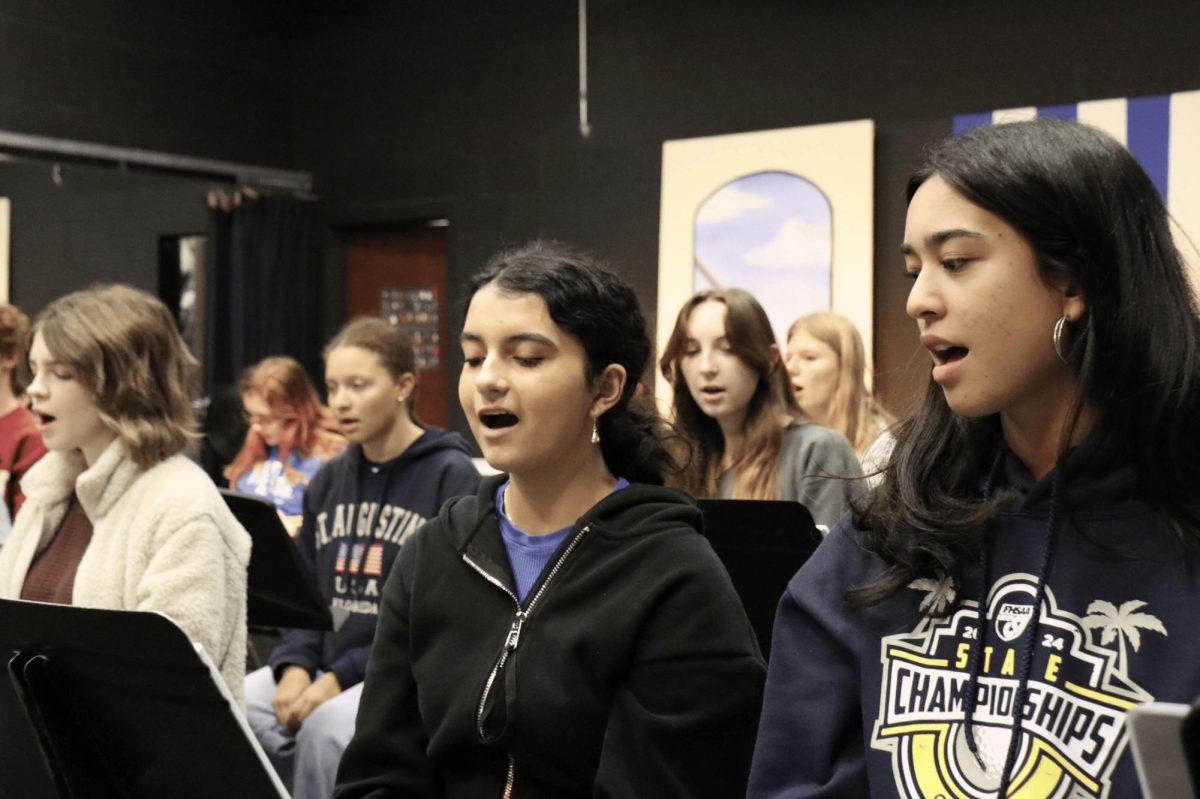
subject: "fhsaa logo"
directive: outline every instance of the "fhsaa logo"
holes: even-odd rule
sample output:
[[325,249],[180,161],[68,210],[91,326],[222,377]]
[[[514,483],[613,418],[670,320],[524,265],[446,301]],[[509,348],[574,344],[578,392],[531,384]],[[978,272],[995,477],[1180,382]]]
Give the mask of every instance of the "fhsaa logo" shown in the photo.
[[1026,628],[1033,617],[1034,609],[1032,605],[1005,603],[1000,607],[995,620],[996,624],[996,631],[1001,640],[1009,642],[1019,637]]

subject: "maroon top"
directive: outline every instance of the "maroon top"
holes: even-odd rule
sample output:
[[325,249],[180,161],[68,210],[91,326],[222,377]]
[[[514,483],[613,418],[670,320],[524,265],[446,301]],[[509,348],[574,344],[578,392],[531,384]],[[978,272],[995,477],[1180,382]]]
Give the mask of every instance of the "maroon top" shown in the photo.
[[20,599],[67,604],[72,604],[73,587],[78,566],[92,538],[93,527],[76,496],[72,495],[67,512],[58,530],[47,547],[35,557],[27,573]]
[[14,519],[23,501],[19,486],[20,480],[31,466],[47,452],[46,448],[37,427],[37,417],[26,407],[19,405],[10,412],[0,417],[0,469],[7,473],[7,482],[3,487],[3,498],[8,506],[10,518]]

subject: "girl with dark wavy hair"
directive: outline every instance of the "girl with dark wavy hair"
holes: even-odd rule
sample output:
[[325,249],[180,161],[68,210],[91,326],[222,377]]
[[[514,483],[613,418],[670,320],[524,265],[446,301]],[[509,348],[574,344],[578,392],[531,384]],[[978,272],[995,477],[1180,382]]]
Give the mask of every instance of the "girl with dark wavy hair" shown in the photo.
[[1147,700],[1191,702],[1200,690],[1200,650],[1191,634],[1200,605],[1200,459],[1200,319],[1162,200],[1144,170],[1124,147],[1104,133],[1071,122],[1043,119],[981,128],[936,146],[911,180],[902,259],[913,284],[906,308],[932,361],[929,389],[917,413],[896,428],[897,444],[879,488],[851,526],[834,531],[791,583],[779,608],[750,796],[1131,796],[1140,794],[1124,725],[1126,709]]
[[631,287],[588,257],[558,244],[538,243],[498,254],[470,281],[461,343],[465,362],[459,383],[459,400],[487,461],[503,473],[485,480],[477,497],[453,500],[404,547],[384,591],[383,606],[353,740],[340,763],[338,797],[558,797],[631,796],[727,799],[744,793],[764,673],[759,647],[727,575],[699,529],[699,511],[688,496],[660,485],[671,464],[661,424],[636,387],[652,354],[643,318]]

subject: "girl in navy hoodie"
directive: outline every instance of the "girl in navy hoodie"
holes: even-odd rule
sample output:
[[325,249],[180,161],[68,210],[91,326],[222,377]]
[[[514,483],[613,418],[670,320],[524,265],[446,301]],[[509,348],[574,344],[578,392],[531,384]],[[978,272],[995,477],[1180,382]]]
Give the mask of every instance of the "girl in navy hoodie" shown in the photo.
[[355,732],[339,771],[337,797],[521,797],[633,797],[723,799],[744,793],[765,672],[755,638],[725,571],[699,530],[699,512],[690,497],[661,485],[669,461],[653,411],[634,399],[652,350],[634,293],[617,277],[561,245],[537,244],[496,256],[468,285],[459,399],[488,463],[505,473],[485,480],[478,496],[452,501],[406,545],[385,588],[380,621]]
[[413,396],[417,386],[414,351],[408,333],[378,318],[359,318],[346,325],[325,350],[325,374],[330,410],[351,446],[320,469],[305,491],[303,520],[296,544],[335,617],[335,631],[288,630],[271,654],[268,665],[247,677],[247,714],[250,725],[283,778],[292,782],[294,799],[326,799],[331,795],[338,761],[351,735],[380,607],[381,590],[395,558],[415,530],[451,497],[475,492],[480,478],[459,435],[420,424],[413,414]]
[[920,409],[897,429],[897,444],[881,486],[849,527],[834,530],[791,583],[778,608],[766,697],[751,777],[750,797],[1123,797],[1139,795],[1124,719],[1129,707],[1152,700],[1190,703],[1200,691],[1200,649],[1192,632],[1200,605],[1200,458],[1200,320],[1158,190],[1127,150],[1107,134],[1070,122],[1043,119],[977,129],[935,148],[908,184],[909,208],[901,253],[913,285],[906,308],[932,361],[930,385]]

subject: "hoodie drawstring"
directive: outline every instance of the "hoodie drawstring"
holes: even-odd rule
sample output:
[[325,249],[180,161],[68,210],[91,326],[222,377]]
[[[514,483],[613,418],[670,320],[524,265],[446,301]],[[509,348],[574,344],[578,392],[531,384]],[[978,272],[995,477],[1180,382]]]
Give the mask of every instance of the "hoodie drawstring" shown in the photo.
[[[989,524],[984,531],[980,551],[980,587],[975,634],[976,646],[971,648],[968,665],[969,679],[967,695],[965,701],[965,711],[964,726],[968,748],[981,769],[986,769],[974,735],[974,717],[978,699],[978,686],[982,661],[981,654],[986,633],[986,598],[990,580],[990,565],[988,554],[991,542],[991,528]],[[990,467],[982,491],[983,499],[990,499],[1000,467],[1003,462],[1003,449],[999,449],[996,454]]]
[[[1031,674],[1041,607],[1045,600],[1046,587],[1052,568],[1058,529],[1060,484],[1063,463],[1056,464],[1052,479],[1050,503],[1033,606],[1033,614],[1022,638],[1022,653],[1018,686],[1014,702],[1009,742],[996,797],[1005,798],[1011,783],[1012,773],[1020,747],[1020,733],[1023,726],[1023,710],[1028,697],[1028,684]],[[978,602],[976,637],[977,645],[972,650],[965,722],[968,747],[981,767],[986,770],[974,736],[973,719],[978,699],[981,659],[978,654],[984,647],[987,628],[987,599],[990,586],[990,551],[992,540],[991,526],[985,531],[980,554],[981,581]],[[994,461],[984,488],[984,497],[990,497],[1002,458],[1002,450]]]

